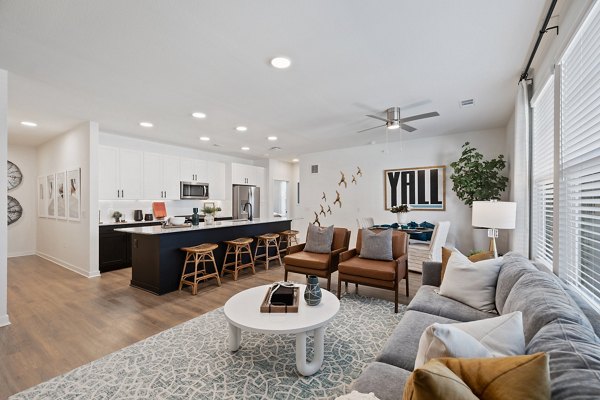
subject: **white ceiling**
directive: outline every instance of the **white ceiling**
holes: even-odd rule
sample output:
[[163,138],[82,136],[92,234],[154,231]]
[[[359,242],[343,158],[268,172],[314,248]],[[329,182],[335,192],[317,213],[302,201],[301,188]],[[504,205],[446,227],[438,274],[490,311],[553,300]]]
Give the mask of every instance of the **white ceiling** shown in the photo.
[[[385,139],[385,128],[359,134],[355,132],[379,124],[363,115],[395,106],[406,107],[401,117],[436,110],[442,116],[410,123],[419,130],[404,137],[431,136],[501,127],[505,126],[513,110],[517,82],[547,7],[547,0],[411,0],[390,0],[371,2],[356,0],[250,1],[66,0],[62,1],[0,0],[0,68],[9,70],[9,142],[37,145],[85,120],[99,121],[101,130],[233,154],[288,159],[307,152],[364,144]],[[269,66],[270,57],[284,54],[292,59],[292,68],[279,71]],[[474,97],[475,107],[460,109],[459,101]],[[192,111],[203,111],[209,116],[203,121],[190,117]],[[34,129],[20,126],[22,120],[33,120],[40,125]],[[156,126],[149,130],[138,125],[140,121],[152,121]],[[247,133],[235,132],[236,125],[247,125]],[[280,137],[275,144],[265,139],[271,134]],[[207,144],[198,140],[203,134],[213,139]],[[274,144],[283,148],[278,153],[267,150]],[[241,152],[241,145],[251,146],[251,152]],[[398,131],[392,131],[390,141],[399,138]]]

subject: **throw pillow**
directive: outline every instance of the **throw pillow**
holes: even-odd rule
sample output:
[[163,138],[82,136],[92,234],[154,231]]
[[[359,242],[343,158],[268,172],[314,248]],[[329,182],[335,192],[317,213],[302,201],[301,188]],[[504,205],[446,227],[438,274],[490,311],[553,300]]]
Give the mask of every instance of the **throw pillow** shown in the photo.
[[521,311],[518,311],[497,317],[463,323],[443,324],[435,323],[427,328],[421,336],[417,356],[415,362],[415,369],[434,358],[445,357],[496,357],[526,354],[522,315]]
[[403,400],[464,399],[501,400],[523,399],[538,400],[550,400],[550,394],[549,357],[544,353],[537,354],[496,358],[442,358],[433,360],[413,372],[409,377],[405,386]]
[[[442,248],[442,263],[441,276],[441,280],[443,280],[447,264],[450,257],[453,251],[459,251],[443,247]],[[494,258],[494,252],[482,252],[474,254],[468,257],[469,261],[476,262]]]
[[500,269],[502,259],[498,258],[481,261],[474,263],[459,252],[454,251],[448,261],[444,277],[439,290],[439,294],[458,301],[482,311],[490,312],[494,312],[495,308],[495,290]]
[[391,229],[383,230],[378,232],[366,229],[361,229],[361,247],[359,257],[369,259],[391,261],[393,260],[392,245],[392,238],[393,230]]
[[309,224],[308,228],[306,244],[304,248],[304,251],[315,253],[330,253],[333,240],[334,229],[334,225],[324,228],[320,227],[313,224]]

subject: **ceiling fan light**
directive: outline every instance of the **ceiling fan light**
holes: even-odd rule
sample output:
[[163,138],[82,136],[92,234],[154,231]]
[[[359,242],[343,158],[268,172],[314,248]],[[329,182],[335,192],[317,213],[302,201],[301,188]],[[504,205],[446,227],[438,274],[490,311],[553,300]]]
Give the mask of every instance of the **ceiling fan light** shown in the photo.
[[400,127],[400,123],[397,121],[393,121],[387,124],[387,129],[393,130],[401,128]]

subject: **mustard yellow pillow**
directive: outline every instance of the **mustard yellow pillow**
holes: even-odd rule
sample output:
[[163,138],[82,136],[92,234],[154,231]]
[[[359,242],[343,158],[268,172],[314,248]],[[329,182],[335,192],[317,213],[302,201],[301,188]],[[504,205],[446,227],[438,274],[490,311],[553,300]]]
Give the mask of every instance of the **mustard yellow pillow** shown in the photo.
[[[459,251],[457,250],[453,250],[442,246],[442,259],[441,276],[441,280],[443,280],[445,273],[447,264],[450,257],[453,251]],[[494,258],[494,253],[489,251],[487,252],[482,252],[474,254],[467,258],[472,262],[476,262]]]
[[550,383],[548,361],[548,357],[544,352],[531,355],[491,358],[442,358],[431,360],[413,372],[406,383],[403,396],[403,400],[441,400],[466,399],[499,400],[525,399],[534,400],[550,400]]

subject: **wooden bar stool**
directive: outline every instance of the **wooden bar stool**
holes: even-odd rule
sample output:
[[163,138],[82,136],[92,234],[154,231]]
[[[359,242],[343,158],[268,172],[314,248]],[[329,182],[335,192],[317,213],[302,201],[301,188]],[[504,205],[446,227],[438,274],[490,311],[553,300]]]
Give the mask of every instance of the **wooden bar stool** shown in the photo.
[[[279,234],[271,233],[268,233],[257,236],[257,245],[255,249],[254,259],[255,263],[260,259],[264,257],[265,269],[268,270],[269,268],[269,261],[274,259],[278,259],[280,265],[282,265],[282,260],[280,254],[278,240],[280,236]],[[276,252],[274,256],[269,256],[270,250],[272,248],[274,248]],[[259,248],[264,248],[264,254],[258,254]]]
[[292,245],[292,242],[297,245],[298,243],[297,236],[300,232],[296,230],[284,230],[286,231],[279,232],[280,237],[279,242],[279,246],[280,250],[281,248],[282,241],[286,243],[284,250],[288,247]]
[[[218,244],[206,243],[196,246],[180,248],[181,250],[186,252],[186,254],[179,286],[179,290],[181,290],[184,284],[192,286],[192,295],[197,295],[198,282],[212,278],[216,278],[219,287],[221,283],[213,252],[213,250],[218,248]],[[213,263],[214,272],[208,273],[206,269],[206,264],[211,262]],[[193,272],[186,273],[189,263],[193,263],[194,267]],[[202,269],[198,268],[200,263],[202,263]],[[186,279],[191,277],[191,280]]]
[[[223,242],[227,244],[227,246],[221,276],[226,272],[233,274],[233,279],[237,280],[239,271],[245,268],[251,268],[254,275],[255,272],[254,262],[250,246],[253,241],[253,238],[240,238]],[[250,258],[250,262],[247,263],[243,263],[243,255],[247,253]],[[234,261],[226,262],[229,255],[234,255]],[[233,269],[228,268],[233,266]]]

